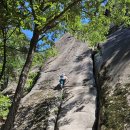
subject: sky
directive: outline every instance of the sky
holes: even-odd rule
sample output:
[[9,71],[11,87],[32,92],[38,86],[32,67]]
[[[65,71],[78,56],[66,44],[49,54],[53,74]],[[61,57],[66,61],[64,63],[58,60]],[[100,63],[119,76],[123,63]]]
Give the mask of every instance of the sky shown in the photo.
[[28,39],[31,39],[33,34],[32,31],[28,30],[22,30],[22,32],[26,35]]

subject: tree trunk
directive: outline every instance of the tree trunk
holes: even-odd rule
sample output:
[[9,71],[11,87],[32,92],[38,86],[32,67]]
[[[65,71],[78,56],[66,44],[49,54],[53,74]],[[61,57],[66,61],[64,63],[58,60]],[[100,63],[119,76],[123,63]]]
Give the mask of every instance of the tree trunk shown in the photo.
[[23,93],[23,89],[26,82],[27,76],[32,63],[33,56],[36,45],[38,41],[39,36],[39,32],[36,27],[35,27],[34,31],[33,36],[30,42],[30,46],[27,58],[23,68],[20,75],[19,80],[15,94],[13,100],[12,104],[10,108],[9,115],[8,113],[7,119],[5,123],[2,127],[1,130],[12,130],[14,124],[16,113],[18,109]]
[[3,29],[3,36],[4,40],[3,41],[4,45],[3,46],[4,50],[2,51],[4,51],[4,55],[3,64],[0,76],[0,82],[2,78],[3,77],[6,66],[6,35]]

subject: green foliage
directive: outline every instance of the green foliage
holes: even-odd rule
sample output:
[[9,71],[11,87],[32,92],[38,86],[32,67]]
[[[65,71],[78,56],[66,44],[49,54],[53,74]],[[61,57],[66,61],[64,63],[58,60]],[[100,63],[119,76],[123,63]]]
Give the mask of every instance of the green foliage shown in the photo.
[[[78,14],[79,16],[74,18],[71,16],[74,20],[72,20],[76,22],[72,25],[72,23],[70,24],[69,29],[70,33],[74,34],[78,38],[81,40],[89,42],[90,47],[91,46],[95,46],[97,43],[101,42],[104,42],[106,39],[106,35],[107,37],[110,29],[111,29],[111,25],[116,26],[124,25],[124,26],[128,27],[130,24],[130,1],[128,0],[117,0],[119,1],[114,0],[110,0],[106,2],[106,5],[102,5],[101,3],[107,0],[95,1],[91,0],[89,1],[84,3],[84,4],[86,7],[86,9],[83,9],[82,14],[82,18],[80,14]],[[86,18],[90,21],[87,23],[83,23],[82,24],[81,19],[83,19]],[[109,12],[109,14],[105,14],[106,10],[110,11]],[[72,22],[70,19],[68,20],[71,22]],[[80,7],[79,8],[80,10]]]
[[[102,0],[96,1],[90,0],[92,1],[84,2],[83,5],[87,8],[83,9],[82,13],[78,14],[78,16],[74,18],[75,23],[72,23],[74,25],[70,27],[69,28],[70,33],[74,34],[78,39],[89,42],[90,47],[91,46],[95,46],[98,43],[102,41],[102,42],[107,39],[106,38],[105,36],[108,34],[110,23],[110,19],[104,16],[105,8],[106,7],[101,6],[102,2],[103,2]],[[83,24],[82,19],[88,19],[88,23],[84,23]],[[71,20],[69,21],[71,22]],[[81,8],[82,10],[82,7]]]
[[45,52],[45,59],[49,59],[48,58],[56,56],[58,54],[58,50],[54,47],[53,47],[49,49]]
[[[7,47],[6,58],[7,62],[6,63],[6,75],[8,74],[11,79],[13,79],[19,76],[21,70],[23,65],[24,65],[26,56],[27,54],[27,50],[28,52],[27,47],[29,46],[29,42],[26,38],[26,37],[20,30],[16,30],[13,34],[14,35],[11,35],[10,39],[7,43]],[[9,31],[12,32],[12,30]],[[19,35],[19,37],[16,36]]]
[[110,0],[106,6],[106,8],[110,10],[111,14],[110,16],[111,22],[117,25],[121,25],[122,24],[126,25],[130,25],[130,16],[129,18],[130,14],[130,1],[128,0],[120,0],[116,1],[114,0]]
[[8,109],[11,105],[11,102],[9,98],[8,97],[1,94],[0,95],[0,118],[4,118],[5,119],[9,111]]
[[35,52],[33,60],[32,66],[36,66],[41,67],[43,65],[44,53],[36,52]]
[[87,30],[88,36],[87,38],[90,43],[90,45],[95,46],[95,44],[99,43],[100,42],[106,40],[106,37],[105,37],[107,34],[109,30],[109,26],[107,26],[111,24],[110,23],[109,19],[104,18],[106,17],[100,16],[97,18],[96,17],[94,18],[93,19],[87,26]]
[[24,57],[20,57],[20,55],[15,55],[13,58],[13,56],[9,59],[8,60],[6,67],[6,71],[8,75],[9,75],[11,79],[17,78],[21,70],[22,65],[23,67],[24,61],[25,63]]
[[28,76],[27,81],[25,85],[25,90],[24,88],[25,92],[30,92],[31,88],[32,90],[33,84],[35,79],[38,74],[37,72],[30,72]]
[[58,54],[58,50],[54,47],[52,47],[48,49],[43,51],[44,52],[35,52],[33,60],[32,67],[36,66],[39,67],[43,66],[44,63],[48,58],[56,56]]
[[[18,25],[22,27],[20,28],[26,29],[33,30],[33,26],[31,25],[37,24],[40,31],[41,30],[45,27],[45,29],[48,28],[48,33],[47,31],[46,35],[52,32],[54,32],[53,36],[60,35],[60,32],[68,31],[68,30],[79,38],[85,41],[89,40],[90,45],[93,46],[97,43],[105,40],[109,30],[110,24],[111,23],[117,25],[119,25],[124,24],[128,26],[130,23],[130,8],[129,10],[130,5],[130,1],[128,0],[119,0],[117,1],[113,0],[109,0],[106,5],[102,6],[104,5],[101,4],[107,0],[102,0],[96,1],[92,0],[88,1],[82,0],[82,3],[79,2],[78,4],[71,8],[71,10],[66,11],[63,15],[56,20],[52,20],[61,13],[67,6],[73,2],[72,0],[68,0],[64,1],[63,0],[55,1],[32,1],[24,0],[26,1],[18,0],[16,1],[12,0],[8,0],[3,4],[8,6],[8,10],[6,10],[5,6],[1,6],[1,15],[2,21],[1,21],[3,25],[7,25],[12,23],[12,26],[17,24]],[[89,19],[89,23],[85,26],[81,21],[86,18]],[[108,18],[104,15],[107,8],[110,12],[110,16]],[[42,39],[45,40],[49,38],[48,37]],[[14,22],[9,22],[12,21]],[[52,21],[54,22],[49,22]]]
[[0,63],[0,71],[2,68],[2,63]]

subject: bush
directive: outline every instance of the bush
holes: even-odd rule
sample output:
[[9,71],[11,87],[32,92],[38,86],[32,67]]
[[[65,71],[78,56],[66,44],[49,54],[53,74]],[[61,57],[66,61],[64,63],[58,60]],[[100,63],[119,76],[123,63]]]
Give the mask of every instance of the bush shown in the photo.
[[0,94],[0,118],[5,119],[6,118],[9,111],[9,107],[11,106],[11,101],[8,96],[3,96],[5,95]]
[[33,86],[34,81],[36,77],[38,74],[37,72],[32,72],[30,73],[29,74],[29,75],[25,85],[25,92],[30,92]]

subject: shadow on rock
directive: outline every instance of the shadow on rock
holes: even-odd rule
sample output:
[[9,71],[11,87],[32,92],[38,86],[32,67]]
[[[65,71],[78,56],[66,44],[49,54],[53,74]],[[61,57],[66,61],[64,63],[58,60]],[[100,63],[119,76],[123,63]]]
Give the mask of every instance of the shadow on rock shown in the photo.
[[61,90],[60,84],[57,84],[59,85],[55,86],[53,90]]
[[24,130],[22,129],[27,130],[46,130],[46,129],[48,125],[48,118],[50,113],[50,109],[54,108],[58,105],[57,104],[58,99],[53,97],[54,98],[50,98],[46,99],[42,102],[33,107],[31,106],[27,108],[21,107],[20,109],[21,113],[20,111],[17,116],[18,117],[21,119],[15,124],[15,128],[12,130]]
[[78,56],[77,57],[75,61],[76,62],[80,62],[85,58],[91,54],[90,51],[92,50],[88,50],[84,52],[80,55]]

